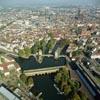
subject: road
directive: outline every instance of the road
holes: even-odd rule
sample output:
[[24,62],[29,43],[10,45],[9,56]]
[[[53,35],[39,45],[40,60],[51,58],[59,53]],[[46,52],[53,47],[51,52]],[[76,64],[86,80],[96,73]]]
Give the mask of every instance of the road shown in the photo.
[[[89,98],[89,100],[94,100],[94,98],[91,94],[89,88],[88,90],[85,84],[84,85],[83,79],[84,79],[81,74],[79,76],[80,71],[78,74],[78,70],[75,68],[73,70],[73,66],[71,65],[69,64],[68,68],[70,69],[70,73],[73,80],[77,80],[80,81],[81,85],[81,86],[80,90],[84,92],[84,90],[86,94]],[[88,83],[87,84],[85,80],[84,80],[87,85]],[[75,64],[74,66],[75,67]],[[80,78],[80,76],[81,76],[81,77]]]
[[82,82],[82,84],[83,82],[86,88],[87,86],[87,88],[91,94],[92,96],[96,98],[96,100],[99,100],[98,97],[99,99],[100,91],[98,91],[98,89],[96,85],[96,83],[94,83],[93,79],[92,81],[89,74],[83,69],[82,68],[79,64],[75,62],[74,66],[73,64],[72,67],[77,67],[74,69],[74,73],[75,71],[80,78]]

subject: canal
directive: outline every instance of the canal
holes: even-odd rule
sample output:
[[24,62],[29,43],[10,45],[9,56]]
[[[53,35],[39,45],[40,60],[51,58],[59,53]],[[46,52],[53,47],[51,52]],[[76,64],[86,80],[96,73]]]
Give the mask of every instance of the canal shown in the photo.
[[44,75],[40,76],[37,76],[33,77],[34,81],[35,88],[34,86],[31,90],[33,93],[37,91],[35,91],[36,89],[39,94],[39,92],[43,92],[42,93],[43,100],[66,100],[64,95],[60,95],[54,86],[54,81],[51,77],[51,75]]
[[36,60],[34,56],[30,56],[32,57],[29,57],[29,59],[21,58],[17,58],[15,59],[18,64],[20,65],[23,70],[37,69],[44,68],[52,67],[56,67],[57,65],[57,67],[65,65],[67,62],[65,57],[61,57],[56,59],[53,57],[47,57],[47,56],[43,58],[43,59],[42,63],[40,63]]
[[[33,77],[34,83],[34,87],[31,88],[31,92],[34,92],[32,93],[37,94],[41,92],[43,93],[42,96],[43,96],[43,100],[65,100],[65,96],[64,95],[60,95],[54,86],[54,74],[48,74],[50,75],[35,76]],[[40,63],[37,61],[36,61],[35,57],[31,56],[29,59],[19,58],[16,59],[16,62],[20,65],[23,70],[37,69],[42,68],[54,67],[57,66],[57,67],[66,65],[67,62],[66,61],[65,57],[61,57],[57,59],[56,59],[53,57],[44,57],[42,63]]]

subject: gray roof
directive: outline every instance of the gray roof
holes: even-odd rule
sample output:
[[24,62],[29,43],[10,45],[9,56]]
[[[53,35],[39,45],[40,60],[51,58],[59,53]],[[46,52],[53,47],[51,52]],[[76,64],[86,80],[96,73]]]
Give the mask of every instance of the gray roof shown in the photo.
[[1,94],[7,98],[7,100],[21,100],[19,98],[6,88],[5,86],[1,85],[0,88],[0,94]]

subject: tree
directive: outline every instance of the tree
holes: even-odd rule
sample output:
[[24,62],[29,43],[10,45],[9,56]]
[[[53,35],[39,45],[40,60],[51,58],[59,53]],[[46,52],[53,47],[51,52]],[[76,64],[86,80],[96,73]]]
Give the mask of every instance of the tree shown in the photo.
[[80,82],[76,81],[73,81],[72,88],[73,92],[72,90],[73,93],[78,91],[81,86]]
[[4,75],[4,74],[1,70],[0,72],[0,77],[1,79]]
[[25,83],[27,81],[27,77],[23,72],[20,76],[20,79]]
[[45,39],[42,39],[39,44],[39,51],[41,49],[43,52],[44,54],[46,45]]
[[32,77],[28,77],[26,82],[27,86],[28,84],[29,86],[34,85],[33,78]]
[[0,59],[3,64],[5,61],[5,60],[2,56],[1,59]]
[[79,89],[81,87],[81,83],[78,81],[74,81],[74,85],[76,89]]
[[19,57],[24,57],[25,56],[25,52],[24,49],[21,49],[21,51],[20,49],[18,53]]
[[80,96],[76,93],[72,96],[71,100],[81,100]]
[[69,45],[71,42],[72,41],[68,39],[66,40],[65,41],[66,45]]
[[31,49],[29,47],[25,47],[24,49],[25,53],[25,56],[28,57],[31,55]]
[[78,95],[80,96],[81,100],[88,100],[88,97],[86,96],[87,95],[82,92],[83,91],[78,91]]
[[83,54],[82,50],[78,49],[78,50],[72,52],[72,55],[75,56],[79,56]]
[[32,45],[31,52],[31,53],[35,54],[35,53],[39,52],[40,48],[42,50],[44,45],[43,42],[43,40],[39,41],[36,41],[34,45],[33,47]]
[[60,72],[56,74],[58,75],[55,76],[55,81],[58,83],[61,81],[62,75]]
[[29,47],[25,47],[24,49],[19,50],[19,51],[18,53],[19,57],[29,57],[31,54],[31,49]]
[[69,81],[68,79],[68,84],[71,86],[72,90],[72,94],[73,94],[78,91],[78,90],[81,86],[80,82],[76,81],[70,79]]
[[51,38],[48,42],[46,46],[46,53],[49,53],[49,50],[52,49],[53,45],[55,44],[55,40]]
[[54,35],[53,37],[53,33],[49,32],[47,33],[49,37],[53,39]]
[[63,89],[64,91],[64,95],[68,95],[72,90],[71,91],[71,86],[69,85],[65,85]]
[[82,49],[78,49],[78,50],[72,52],[72,57],[75,57],[77,59],[75,60],[80,60],[83,56],[83,50]]
[[69,75],[69,70],[68,69],[64,67],[65,68],[61,68],[60,71],[61,72],[63,76],[62,75],[62,79],[66,80],[71,77]]
[[38,51],[38,48],[36,44],[38,43],[35,43],[34,46],[31,47],[31,53],[34,54]]

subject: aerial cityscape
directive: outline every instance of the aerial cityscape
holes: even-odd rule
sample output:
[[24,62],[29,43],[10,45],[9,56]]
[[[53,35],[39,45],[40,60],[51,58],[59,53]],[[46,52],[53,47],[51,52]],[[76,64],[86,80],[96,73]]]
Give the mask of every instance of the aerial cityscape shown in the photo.
[[100,100],[100,0],[0,0],[0,100]]

